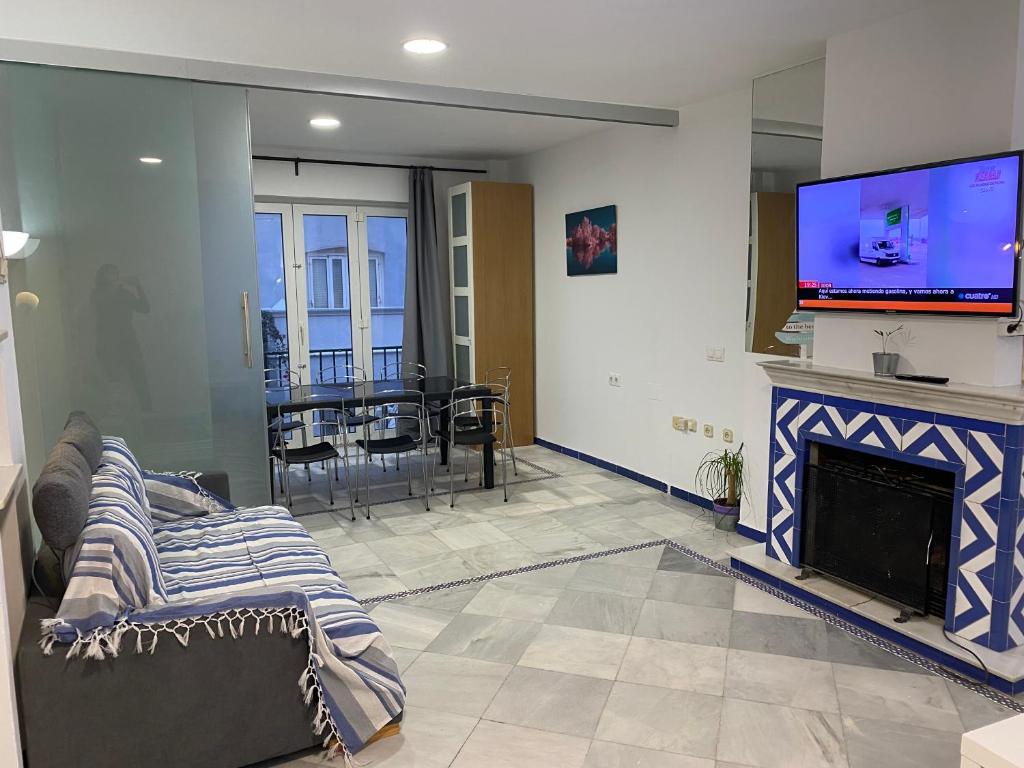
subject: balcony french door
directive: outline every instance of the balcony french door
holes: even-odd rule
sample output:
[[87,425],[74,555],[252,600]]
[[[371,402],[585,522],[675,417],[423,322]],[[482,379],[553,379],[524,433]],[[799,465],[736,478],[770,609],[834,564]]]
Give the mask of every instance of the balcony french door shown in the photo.
[[256,204],[256,214],[265,356],[266,380],[280,382],[299,378],[304,384],[342,379],[348,366],[361,367],[368,378],[379,377],[383,367],[401,361],[406,251],[406,215],[404,209],[294,204]]

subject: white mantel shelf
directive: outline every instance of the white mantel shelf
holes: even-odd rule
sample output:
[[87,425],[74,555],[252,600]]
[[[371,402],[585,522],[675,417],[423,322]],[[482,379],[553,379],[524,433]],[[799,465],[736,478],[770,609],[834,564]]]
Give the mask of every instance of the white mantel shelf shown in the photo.
[[816,365],[812,361],[774,360],[757,363],[765,370],[773,385],[842,397],[1015,425],[1024,425],[1024,387],[1018,386],[992,387],[952,382],[944,385],[937,385],[875,376],[869,372]]

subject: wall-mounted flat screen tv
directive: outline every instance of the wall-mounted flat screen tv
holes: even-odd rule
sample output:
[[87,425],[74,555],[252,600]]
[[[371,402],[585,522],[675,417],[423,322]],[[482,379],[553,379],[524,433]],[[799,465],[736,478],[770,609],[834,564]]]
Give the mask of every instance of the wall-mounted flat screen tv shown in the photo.
[[1017,258],[1019,254],[1022,153],[1013,152],[805,183],[797,187],[797,251],[798,309],[821,311],[872,311],[993,316],[1013,316],[1017,305]]

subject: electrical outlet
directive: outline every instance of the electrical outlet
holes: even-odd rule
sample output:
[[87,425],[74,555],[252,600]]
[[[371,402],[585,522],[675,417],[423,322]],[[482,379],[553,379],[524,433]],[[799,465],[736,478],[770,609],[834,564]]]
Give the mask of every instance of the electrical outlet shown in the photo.
[[686,427],[687,431],[692,432],[696,432],[698,424],[697,420],[693,418],[687,418],[686,421]]
[[725,348],[720,346],[707,346],[705,352],[707,361],[724,362],[725,358]]
[[687,430],[687,421],[688,421],[685,417],[677,416],[672,416],[672,426],[674,430],[686,432]]
[[725,427],[722,431],[722,438],[725,443],[732,443],[734,440],[734,435],[733,430]]
[[609,373],[608,378],[608,382],[609,386],[616,387],[622,387],[622,378],[620,374],[616,373]]
[[703,433],[706,438],[714,438],[714,426],[711,424],[704,424],[703,429]]

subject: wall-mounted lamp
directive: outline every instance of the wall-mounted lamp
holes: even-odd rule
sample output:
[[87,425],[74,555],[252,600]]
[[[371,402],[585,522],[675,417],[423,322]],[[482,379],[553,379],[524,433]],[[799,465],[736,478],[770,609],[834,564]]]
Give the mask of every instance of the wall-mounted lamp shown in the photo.
[[31,238],[26,232],[3,230],[0,242],[0,276],[0,284],[7,283],[7,259],[22,259],[32,256],[39,244],[38,239]]
[[39,244],[38,239],[31,238],[28,233],[17,231],[4,230],[2,234],[3,252],[6,258],[13,259],[23,259],[32,255],[35,251]]

